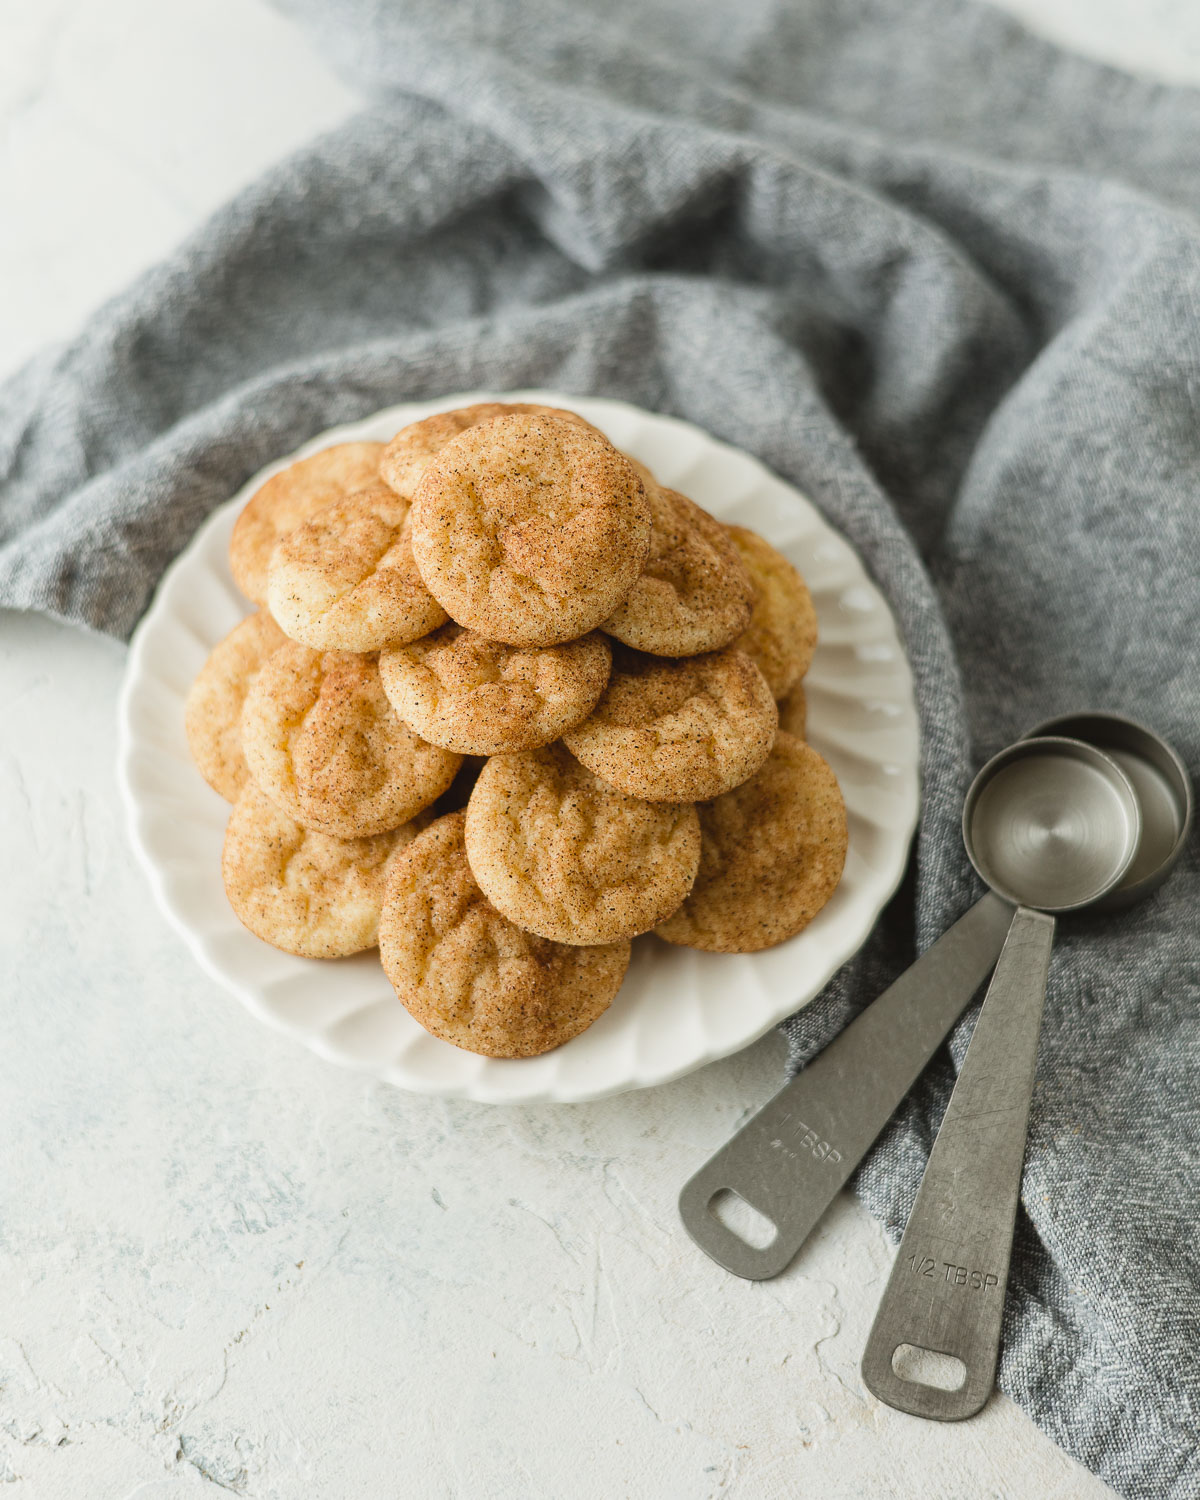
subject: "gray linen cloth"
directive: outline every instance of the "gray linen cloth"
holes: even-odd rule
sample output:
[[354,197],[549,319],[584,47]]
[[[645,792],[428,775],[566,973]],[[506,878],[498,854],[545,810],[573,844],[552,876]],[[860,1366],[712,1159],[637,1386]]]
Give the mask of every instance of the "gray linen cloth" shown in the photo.
[[[1054,51],[995,13],[953,0],[618,0],[600,9],[557,0],[289,1],[372,106],[265,177],[90,322],[73,343],[46,352],[0,390],[0,600],[127,637],[163,569],[205,515],[258,467],[318,431],[402,399],[533,384],[618,397],[684,417],[755,454],[806,491],[861,552],[896,610],[917,677],[923,737],[924,808],[909,879],[869,946],[786,1030],[800,1066],[979,893],[958,837],[961,799],[974,765],[1043,715],[1104,705],[1145,718],[1200,760],[1200,507],[1200,95],[1136,80]],[[1064,921],[1052,968],[1000,1382],[1049,1434],[1128,1497],[1200,1495],[1200,1128],[1196,1075],[1200,1062],[1200,876],[1194,847],[1162,893],[1124,917]],[[971,1028],[964,1023],[858,1176],[857,1191],[898,1235]]]

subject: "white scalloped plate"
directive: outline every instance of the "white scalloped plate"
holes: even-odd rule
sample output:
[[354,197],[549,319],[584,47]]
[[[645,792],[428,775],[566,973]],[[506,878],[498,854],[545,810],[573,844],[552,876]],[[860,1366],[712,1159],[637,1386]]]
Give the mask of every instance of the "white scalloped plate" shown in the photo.
[[[207,521],[166,574],[132,642],[120,704],[119,776],[132,838],[159,905],[203,967],[260,1019],[302,1041],[319,1055],[414,1091],[486,1101],[580,1101],[666,1081],[742,1048],[813,998],[864,941],[902,877],[918,812],[918,734],[911,676],[890,612],[854,552],[804,497],[749,457],[685,423],[613,401],[529,391],[501,395],[474,393],[394,407],[356,424],[325,433],[257,475]],[[428,1035],[397,1001],[373,952],[333,963],[300,959],[271,948],[241,927],[225,900],[219,864],[228,804],[208,788],[190,762],[183,729],[184,696],[210,650],[247,612],[228,570],[228,541],[237,511],[267,477],[294,460],[337,442],[387,440],[402,426],[442,409],[495,399],[544,402],[577,410],[657,474],[721,518],[756,528],[791,559],[808,581],[819,617],[820,643],[806,681],[810,742],[835,768],[849,810],[850,842],[844,876],[833,898],[804,932],[774,949],[751,955],[713,955],[640,938],[622,992],[594,1026],[562,1048],[532,1060],[494,1060],[466,1053]]]

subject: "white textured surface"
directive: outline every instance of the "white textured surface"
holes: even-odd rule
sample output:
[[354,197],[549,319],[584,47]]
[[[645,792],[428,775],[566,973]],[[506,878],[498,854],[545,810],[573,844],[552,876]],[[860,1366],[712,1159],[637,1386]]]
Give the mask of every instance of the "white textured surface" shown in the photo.
[[[876,1226],[843,1198],[796,1266],[778,1281],[754,1286],[724,1275],[683,1239],[672,1206],[679,1183],[780,1080],[783,1047],[775,1036],[675,1084],[590,1105],[502,1109],[420,1099],[344,1074],[261,1029],[198,972],[151,905],[124,838],[112,775],[121,649],[38,620],[0,614],[0,829],[0,971],[5,975],[0,1041],[0,1288],[0,1494],[44,1500],[161,1500],[232,1492],[256,1500],[376,1500],[385,1497],[670,1497],[1093,1500],[1111,1493],[1057,1451],[1004,1399],[961,1427],[928,1425],[881,1407],[861,1390],[857,1362],[891,1256]],[[253,0],[15,0],[0,11],[0,371],[61,335],[270,160],[344,112],[353,101],[285,22]],[[1169,76],[1200,79],[1196,8],[1183,0],[1010,0],[1031,22],[1095,55]]]
[[0,1070],[0,1127],[5,1145],[0,1242],[0,1472],[15,1500],[151,1500],[226,1489],[255,1500],[372,1500],[401,1495],[609,1500],[613,1497],[903,1497],[955,1500],[981,1495],[1061,1500],[1106,1495],[1002,1399],[965,1427],[927,1425],[882,1407],[862,1391],[857,1364],[891,1255],[880,1232],[850,1199],[843,1200],[796,1266],[777,1281],[756,1285],[732,1279],[690,1246],[674,1218],[680,1182],[779,1081],[784,1051],[777,1036],[677,1083],[588,1105],[494,1107],[411,1096],[334,1068],[260,1026],[200,973],[153,908],[126,844],[111,775],[121,649],[33,618],[0,616],[0,693],[12,712],[0,757],[0,825],[6,830],[0,952],[6,983]]
[[[160,905],[205,968],[262,1020],[303,1041],[319,1055],[418,1092],[488,1102],[581,1101],[671,1080],[748,1045],[815,996],[861,945],[904,874],[918,811],[918,732],[911,674],[889,608],[852,549],[806,498],[750,457],[686,423],[614,400],[571,398],[545,389],[511,392],[464,392],[389,408],[350,426],[325,431],[249,480],[240,493],[212,515],[168,571],[131,645],[119,716],[123,727],[119,771],[131,832]],[[567,405],[597,425],[620,447],[718,516],[754,527],[790,558],[807,580],[817,612],[821,639],[806,679],[807,739],[832,764],[845,797],[851,841],[836,895],[802,934],[762,954],[703,955],[647,936],[634,944],[632,962],[616,1001],[592,1027],[564,1047],[521,1062],[477,1057],[430,1036],[399,1005],[373,952],[329,966],[273,950],[244,931],[224,898],[219,871],[228,805],[207,787],[190,762],[183,731],[185,694],[211,649],[248,611],[228,569],[228,548],[234,520],[251,494],[286,462],[337,443],[380,441],[441,409],[497,399]]]

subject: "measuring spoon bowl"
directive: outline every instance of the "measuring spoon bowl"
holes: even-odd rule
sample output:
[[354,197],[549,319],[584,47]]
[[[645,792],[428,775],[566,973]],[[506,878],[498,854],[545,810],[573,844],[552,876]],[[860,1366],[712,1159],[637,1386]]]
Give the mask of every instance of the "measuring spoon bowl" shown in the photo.
[[1045,720],[1028,730],[1023,739],[1064,736],[1086,742],[1111,756],[1131,782],[1139,803],[1143,828],[1137,854],[1119,885],[1095,903],[1096,911],[1123,910],[1156,891],[1176,866],[1190,837],[1194,814],[1194,791],[1188,767],[1173,746],[1149,727],[1127,716],[1100,711],[1081,711]]
[[968,856],[983,880],[997,893],[1014,904],[1058,915],[1092,905],[1117,887],[1137,856],[1141,834],[1141,810],[1130,780],[1111,756],[1082,741],[1060,735],[1021,740],[991,759],[971,784],[963,810],[963,836]]

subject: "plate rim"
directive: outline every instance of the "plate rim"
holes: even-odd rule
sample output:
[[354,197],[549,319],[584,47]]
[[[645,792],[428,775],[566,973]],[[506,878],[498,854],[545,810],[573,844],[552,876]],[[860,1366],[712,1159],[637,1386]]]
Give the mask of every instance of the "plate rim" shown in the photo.
[[[610,397],[582,397],[538,388],[507,392],[473,391],[395,404],[314,435],[291,452],[263,466],[227,500],[210,511],[160,577],[147,608],[133,631],[118,697],[117,777],[126,828],[137,862],[147,876],[155,904],[203,971],[269,1029],[299,1042],[325,1061],[413,1093],[493,1104],[582,1103],[673,1081],[699,1068],[751,1046],[775,1026],[810,1003],[864,945],[905,877],[921,810],[921,728],[911,665],[895,614],[857,549],[805,494],[750,453],[716,437],[694,423]],[[521,1092],[494,1092],[479,1073],[452,1084],[386,1063],[372,1064],[347,1057],[326,1043],[323,1033],[294,1026],[262,1002],[254,987],[214,963],[201,933],[175,905],[162,869],[145,840],[142,825],[145,809],[135,784],[135,759],[141,746],[133,718],[139,692],[149,679],[146,658],[162,620],[174,618],[167,604],[175,577],[195,562],[214,530],[267,479],[295,461],[339,442],[379,441],[370,430],[394,420],[396,429],[427,414],[484,401],[521,401],[622,413],[692,435],[758,471],[770,484],[781,485],[814,515],[819,525],[847,547],[882,611],[898,649],[898,665],[904,676],[913,742],[906,807],[893,828],[900,851],[895,867],[883,881],[869,920],[850,945],[843,943],[805,983],[806,998],[782,1000],[765,1021],[730,1042],[708,1043],[701,1054],[686,1056],[676,1064],[631,1069],[619,1079],[562,1091],[550,1085]]]

